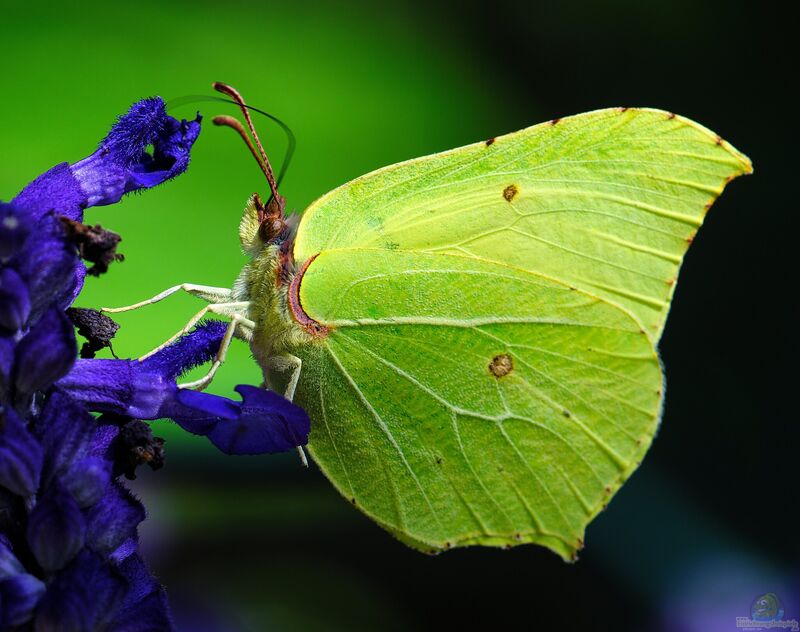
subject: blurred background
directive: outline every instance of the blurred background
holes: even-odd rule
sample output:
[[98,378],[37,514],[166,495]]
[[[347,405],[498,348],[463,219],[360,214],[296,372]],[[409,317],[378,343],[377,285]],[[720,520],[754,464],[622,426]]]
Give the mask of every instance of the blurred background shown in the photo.
[[[780,90],[796,75],[788,69],[792,45],[758,4],[723,0],[514,2],[439,4],[421,0],[312,2],[139,2],[3,3],[0,15],[0,198],[8,200],[32,178],[60,161],[75,161],[91,153],[116,116],[140,97],[209,94],[212,80],[235,85],[249,101],[286,120],[298,137],[298,151],[281,190],[297,211],[334,186],[380,166],[480,140],[556,117],[607,106],[653,106],[683,114],[713,129],[753,159],[756,175],[735,181],[716,204],[687,256],[661,347],[669,385],[661,430],[641,468],[589,528],[581,560],[570,566],[545,549],[457,550],[432,558],[409,550],[350,507],[316,469],[303,470],[294,455],[253,458],[221,456],[206,440],[182,433],[166,421],[153,424],[167,440],[167,466],[158,472],[142,471],[134,485],[152,515],[141,530],[146,557],[168,589],[183,630],[201,630],[216,620],[225,630],[325,630],[495,628],[690,631],[733,630],[758,596],[773,591],[783,600],[787,618],[800,618],[800,545],[796,536],[798,461],[796,248],[791,247],[798,225],[789,154],[796,132]],[[87,213],[87,218],[121,234],[125,260],[100,279],[90,278],[77,306],[127,305],[183,281],[229,287],[244,262],[237,239],[238,220],[248,194],[266,189],[255,164],[233,133],[209,125],[212,114],[236,112],[224,104],[200,103],[171,111],[176,117],[208,116],[188,173],[166,186]],[[114,348],[121,357],[141,355],[173,334],[202,306],[196,299],[177,296],[143,310],[122,315]],[[229,396],[237,383],[259,383],[260,375],[245,345],[237,343],[210,390]],[[256,122],[276,164],[286,140],[264,119]]]

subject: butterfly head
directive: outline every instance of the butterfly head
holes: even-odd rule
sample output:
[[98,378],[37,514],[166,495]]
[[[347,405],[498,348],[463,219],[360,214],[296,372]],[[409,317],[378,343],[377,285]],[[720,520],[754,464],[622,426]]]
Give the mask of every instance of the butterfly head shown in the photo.
[[249,198],[240,227],[240,238],[244,249],[252,254],[253,249],[259,250],[265,245],[278,245],[288,238],[291,226],[285,215],[286,200],[278,191],[278,186],[269,160],[251,119],[248,107],[240,94],[232,87],[216,81],[213,85],[214,89],[228,96],[239,105],[253,141],[249,137],[244,127],[237,119],[226,115],[214,117],[213,121],[215,125],[229,127],[235,130],[244,141],[265,177],[270,188],[270,198],[264,203],[256,192]]
[[281,195],[272,196],[266,204],[262,202],[259,195],[256,193],[252,196],[255,205],[259,227],[258,232],[258,236],[262,242],[266,244],[281,239],[286,231],[288,226],[284,210],[285,208],[285,200]]
[[265,205],[258,193],[253,193],[248,200],[243,213],[239,228],[239,234],[241,245],[245,252],[251,256],[255,256],[267,246],[277,246],[286,251],[291,244],[298,222],[298,215],[285,216],[282,204],[283,198],[277,201],[272,197]]

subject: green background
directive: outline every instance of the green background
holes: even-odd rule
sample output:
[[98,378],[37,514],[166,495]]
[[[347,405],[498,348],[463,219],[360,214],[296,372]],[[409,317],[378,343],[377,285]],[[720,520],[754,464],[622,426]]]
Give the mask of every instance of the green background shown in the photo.
[[[406,549],[345,504],[317,470],[302,471],[293,455],[241,459],[220,455],[202,438],[188,436],[166,422],[156,423],[157,433],[167,438],[168,466],[157,473],[143,472],[135,483],[152,516],[142,529],[144,551],[169,590],[184,629],[194,630],[220,616],[224,629],[433,629],[445,617],[453,626],[558,625],[596,629],[730,630],[758,595],[773,590],[783,598],[787,616],[800,617],[797,544],[794,525],[779,513],[797,502],[794,452],[798,436],[793,399],[796,307],[779,292],[796,285],[790,237],[796,229],[796,203],[784,183],[789,174],[788,144],[774,115],[781,98],[776,66],[787,59],[766,12],[737,2],[609,2],[436,4],[414,0],[381,5],[353,0],[339,3],[143,2],[132,3],[2,3],[0,10],[0,53],[3,87],[0,102],[0,198],[9,199],[29,180],[58,162],[78,160],[91,153],[114,119],[139,97],[209,94],[214,79],[233,84],[254,104],[286,120],[299,138],[297,154],[281,190],[297,211],[336,185],[380,166],[512,131],[546,119],[614,105],[661,107],[697,119],[752,157],[757,175],[734,184],[717,204],[688,255],[662,345],[669,385],[664,423],[644,466],[588,531],[583,561],[569,567],[544,550],[458,551],[432,559]],[[78,306],[115,306],[137,301],[183,281],[229,287],[245,260],[238,247],[237,225],[248,194],[267,189],[254,163],[234,133],[210,125],[211,115],[236,113],[224,104],[200,103],[171,112],[189,118],[197,108],[207,117],[188,172],[173,182],[85,216],[122,235],[125,260],[100,279],[89,279]],[[155,306],[117,317],[122,326],[113,346],[121,358],[143,354],[178,330],[203,304],[176,295]],[[245,345],[237,343],[210,390],[228,396],[237,383],[258,383],[261,377]],[[275,164],[286,144],[279,130],[263,119],[256,121]]]

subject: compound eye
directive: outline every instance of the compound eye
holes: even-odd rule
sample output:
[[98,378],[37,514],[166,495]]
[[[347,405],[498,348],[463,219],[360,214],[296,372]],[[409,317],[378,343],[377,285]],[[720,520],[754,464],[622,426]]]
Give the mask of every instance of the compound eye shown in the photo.
[[282,233],[286,226],[285,222],[281,219],[276,219],[272,221],[271,231],[274,237],[276,237]]
[[271,241],[280,235],[286,227],[286,224],[284,220],[280,218],[276,218],[274,219],[268,219],[261,225],[262,237],[266,242]]

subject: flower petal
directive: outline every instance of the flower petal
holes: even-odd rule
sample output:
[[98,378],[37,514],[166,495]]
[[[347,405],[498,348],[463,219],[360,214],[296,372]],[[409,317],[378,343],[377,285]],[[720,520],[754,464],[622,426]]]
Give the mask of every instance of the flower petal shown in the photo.
[[34,227],[34,232],[24,247],[10,263],[27,283],[31,304],[30,322],[34,323],[45,311],[55,303],[63,309],[67,308],[80,288],[85,273],[83,265],[78,258],[76,248],[68,242],[63,224],[55,217],[49,215],[42,218]]
[[[163,99],[156,97],[136,102],[126,114],[120,117],[95,153],[73,165],[71,170],[87,197],[89,206],[104,205],[115,203],[126,193],[140,189],[153,187],[182,173],[188,166],[191,149],[200,132],[200,115],[193,121],[178,121],[167,114]],[[147,145],[153,145],[153,155],[147,153]]]
[[69,373],[58,382],[58,387],[68,392],[75,399],[82,402],[92,411],[149,419],[157,418],[160,407],[175,387],[174,381],[163,378],[159,373],[143,371],[142,362],[127,360],[95,359],[93,360],[77,360]]
[[[117,414],[142,419],[155,419],[180,414],[190,423],[193,418],[198,425],[211,416],[234,418],[239,410],[232,410],[228,400],[203,393],[189,403],[183,403],[177,398],[179,394],[175,380],[181,374],[213,358],[225,333],[227,325],[219,321],[209,321],[202,324],[178,341],[143,361],[127,360],[78,360],[68,375],[59,381],[58,386],[86,405],[92,411]],[[199,434],[207,434],[196,428],[189,431]]]
[[208,435],[213,444],[226,454],[256,454],[282,452],[307,443],[310,426],[310,421],[305,411],[274,392],[247,385],[238,385],[235,390],[243,397],[241,416],[235,421],[218,423]]
[[0,408],[0,486],[4,487],[13,493],[26,498],[32,496],[38,488],[43,461],[43,453],[41,447],[23,423],[10,408]]
[[22,213],[13,205],[0,202],[0,262],[13,256],[22,247],[26,240],[31,229],[31,222],[26,213]]
[[52,307],[17,345],[14,373],[15,388],[24,393],[31,393],[47,388],[60,378],[67,374],[75,361],[76,345],[74,331],[71,323],[62,310]]
[[24,568],[14,554],[9,540],[4,534],[0,533],[0,580],[19,574],[24,572]]
[[138,549],[138,537],[130,537],[121,544],[112,552],[109,554],[108,559],[111,563],[118,565],[120,564],[130,556],[136,553]]
[[198,114],[194,121],[178,121],[171,117],[166,117],[164,129],[157,142],[154,143],[154,152],[152,161],[146,159],[137,164],[132,171],[132,177],[139,186],[149,188],[157,185],[176,176],[187,169],[190,157],[190,150],[200,133],[202,117]]
[[63,215],[71,219],[78,220],[82,218],[84,208],[89,205],[87,196],[81,188],[79,183],[73,174],[68,163],[64,162],[55,166],[35,179],[24,188],[12,201],[14,205],[30,214],[34,219],[38,219],[51,212],[57,215]]
[[120,571],[128,583],[128,591],[110,628],[127,632],[149,632],[154,630],[165,631],[173,630],[174,626],[169,610],[165,592],[162,586],[155,581],[139,555],[130,555],[120,566]]
[[178,388],[175,381],[178,375],[210,359],[216,354],[227,325],[218,321],[210,321],[200,325],[188,335],[142,362],[123,360],[78,360],[69,375],[58,382],[58,387],[67,391],[91,410],[145,419],[170,418],[191,433],[206,436],[222,451],[232,454],[258,454],[284,451],[306,443],[310,427],[308,416],[301,408],[274,393],[251,386],[241,385],[236,389],[244,399],[242,403],[211,394]]
[[0,399],[8,400],[8,391],[10,387],[10,376],[13,364],[14,356],[14,339],[0,335]]
[[102,499],[87,512],[88,529],[86,543],[89,548],[104,555],[108,555],[130,538],[135,537],[139,523],[143,521],[146,516],[144,508],[140,502],[117,481],[113,481]]
[[40,499],[30,514],[27,530],[27,541],[39,564],[47,571],[57,571],[67,565],[83,547],[86,535],[86,523],[76,502],[70,494],[57,483],[54,483]]
[[26,573],[22,573],[13,577],[0,581],[0,603],[2,607],[0,611],[0,629],[6,630],[14,626],[19,626],[30,621],[38,603],[45,592],[45,584],[40,580],[32,575]]
[[184,389],[177,389],[174,399],[167,401],[162,408],[162,416],[170,418],[187,431],[196,434],[206,436],[219,422],[236,420],[240,415],[241,411],[239,404],[226,398],[202,392]]
[[88,455],[96,428],[96,421],[82,406],[63,393],[56,390],[49,394],[40,414],[33,424],[32,431],[42,445],[45,455],[45,465],[43,475],[43,481],[46,486],[54,478],[63,474],[76,462]]
[[30,312],[30,300],[26,284],[15,270],[9,267],[0,269],[0,326],[11,332],[23,329]]
[[227,324],[216,320],[202,321],[193,331],[176,342],[143,361],[142,365],[148,370],[153,370],[174,379],[193,368],[211,360],[217,352],[227,329]]
[[[178,121],[167,114],[163,100],[157,97],[135,102],[126,114],[119,118],[95,153],[71,166],[67,162],[57,165],[31,182],[14,198],[13,203],[30,213],[37,219],[50,212],[81,222],[84,208],[115,203],[127,192],[153,187],[186,171],[192,146],[199,135],[201,118],[199,114],[194,121]],[[153,156],[147,153],[148,144],[154,146]]]
[[111,463],[98,457],[87,457],[74,463],[61,479],[64,485],[82,509],[92,506],[102,498],[108,487],[111,477]]
[[86,630],[105,630],[112,629],[121,630],[125,628],[108,628],[107,624],[114,614],[126,591],[126,580],[97,554],[84,550],[77,557],[48,587],[47,592],[36,612],[34,630],[54,630],[74,632]]
[[147,145],[153,143],[162,138],[167,119],[171,118],[166,113],[166,107],[161,97],[152,97],[135,102],[124,115],[119,117],[99,146],[97,152],[104,153],[109,161],[125,166],[131,165],[139,160]]

